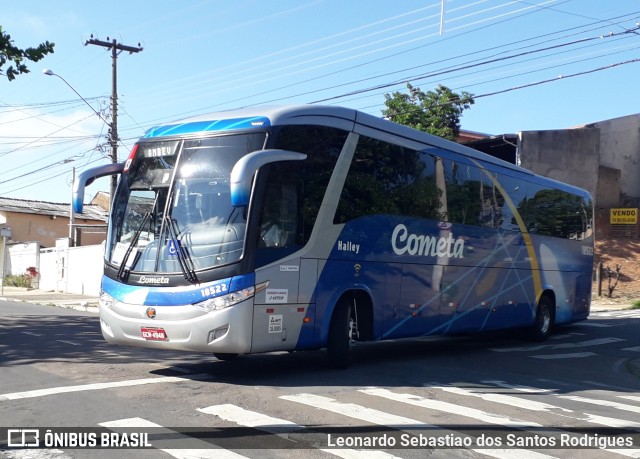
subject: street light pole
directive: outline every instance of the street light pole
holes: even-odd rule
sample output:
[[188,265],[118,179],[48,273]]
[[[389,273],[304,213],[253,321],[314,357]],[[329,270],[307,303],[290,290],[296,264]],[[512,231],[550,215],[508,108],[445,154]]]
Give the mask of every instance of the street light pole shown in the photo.
[[[55,73],[49,69],[44,69],[43,74],[50,76],[55,76],[59,78],[82,100],[86,105],[90,107],[93,112],[103,121],[109,126],[109,123],[104,119],[100,113],[91,106],[86,99],[79,94],[73,86],[69,83],[61,76]],[[69,217],[69,231],[68,236],[71,247],[75,246],[75,236],[74,228],[75,222],[75,213],[73,207],[73,195],[70,202]],[[72,189],[73,187],[73,183],[75,180],[75,166],[72,169]]]
[[60,75],[55,73],[49,69],[43,69],[43,74],[50,76],[55,76],[62,80],[89,108],[104,122],[110,127],[110,123],[106,120],[103,117],[87,100],[83,98],[69,82]]

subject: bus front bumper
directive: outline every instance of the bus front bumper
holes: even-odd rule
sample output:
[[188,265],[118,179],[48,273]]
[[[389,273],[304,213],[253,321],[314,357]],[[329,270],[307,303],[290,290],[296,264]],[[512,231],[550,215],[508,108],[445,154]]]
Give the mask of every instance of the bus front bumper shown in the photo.
[[206,312],[191,305],[169,306],[155,306],[135,305],[119,303],[107,305],[100,303],[100,321],[102,333],[107,342],[115,344],[160,349],[213,353],[248,353],[251,349],[253,306],[253,299],[251,298],[224,309]]

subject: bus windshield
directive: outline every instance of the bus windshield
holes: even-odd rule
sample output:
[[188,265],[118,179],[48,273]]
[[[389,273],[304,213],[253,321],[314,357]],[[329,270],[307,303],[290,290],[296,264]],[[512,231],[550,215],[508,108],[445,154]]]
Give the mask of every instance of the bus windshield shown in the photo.
[[240,259],[243,253],[246,219],[242,208],[234,208],[231,204],[229,178],[234,164],[245,154],[263,148],[266,133],[252,133],[181,140],[166,140],[140,143],[128,169],[124,175],[113,203],[113,228],[108,238],[107,261],[119,268],[118,278],[129,272],[183,273],[187,279],[196,280],[194,272],[231,263]]

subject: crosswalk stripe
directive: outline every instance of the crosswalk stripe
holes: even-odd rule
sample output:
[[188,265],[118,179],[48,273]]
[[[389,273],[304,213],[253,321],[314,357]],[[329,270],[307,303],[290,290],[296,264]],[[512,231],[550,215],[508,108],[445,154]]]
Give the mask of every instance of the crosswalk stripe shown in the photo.
[[585,413],[587,417],[586,420],[589,422],[609,427],[629,429],[640,429],[640,422],[637,422],[602,416],[590,414]]
[[485,380],[480,382],[484,384],[488,384],[504,388],[516,390],[522,392],[540,394],[548,394],[554,391],[550,389],[534,388],[534,387],[512,384],[508,384],[503,381],[497,380]]
[[359,392],[396,401],[415,406],[449,413],[474,419],[480,421],[501,426],[515,428],[525,428],[544,427],[539,423],[518,420],[503,416],[488,413],[477,409],[437,400],[429,399],[411,394],[403,394],[392,392],[387,389],[375,388],[363,389],[359,390]]
[[[279,435],[283,437],[283,433],[294,432],[305,429],[306,427],[287,420],[277,418],[229,404],[216,405],[198,409],[200,412],[217,416],[227,421],[234,422],[239,425],[255,428]],[[381,451],[372,450],[360,451],[346,448],[326,449],[319,448],[323,451],[340,457],[344,459],[392,459],[397,457]]]
[[[589,404],[612,407],[623,411],[627,411],[636,413],[640,413],[640,407],[632,405],[624,404],[618,402],[599,399],[568,395],[554,394],[550,394],[557,398],[581,402]],[[589,422],[597,423],[598,419],[602,421],[601,425],[612,427],[620,427],[637,428],[640,424],[632,421],[628,421],[592,415],[585,412]],[[553,392],[547,389],[543,389],[526,386],[508,384],[502,381],[496,380],[484,380],[482,384],[490,384],[495,386],[530,393],[549,394]],[[640,397],[636,396],[631,396],[621,395],[617,397],[640,402]]]
[[66,393],[95,390],[100,390],[113,388],[128,387],[140,385],[181,382],[187,382],[193,380],[194,376],[189,379],[176,377],[156,377],[131,380],[109,382],[57,387],[51,388],[12,393],[0,394],[0,401],[40,397],[45,396]]
[[[159,449],[162,451],[176,458],[181,459],[247,459],[247,457],[225,449],[215,447],[209,443],[194,439],[189,439],[195,442],[201,442],[207,445],[207,448],[195,449]],[[110,428],[162,428],[162,426],[142,418],[136,417],[98,423],[99,426]],[[174,439],[178,434],[172,433]],[[190,437],[183,435],[185,439]]]
[[589,398],[579,396],[563,395],[557,395],[558,398],[566,399],[580,402],[584,403],[610,407],[625,411],[627,411],[640,414],[640,406],[635,406],[621,403],[613,401],[604,400]]
[[379,425],[385,425],[390,427],[407,426],[423,426],[426,424],[410,418],[399,416],[373,409],[350,403],[341,403],[332,398],[311,394],[303,394],[279,396],[279,398],[299,403],[335,413],[340,414]]
[[[344,403],[338,402],[334,399],[322,396],[311,394],[300,394],[291,396],[280,396],[279,398],[303,404],[317,408],[386,427],[401,428],[419,427],[443,431],[444,429],[409,418],[394,415],[352,403]],[[510,459],[514,457],[518,457],[524,459],[554,459],[554,456],[523,449],[469,449],[472,451],[498,459]],[[460,433],[460,437],[467,437],[468,435]],[[369,389],[359,391],[366,393]]]
[[487,401],[521,408],[533,411],[542,411],[546,412],[558,410],[566,412],[571,412],[573,411],[543,402],[539,402],[509,395],[483,392],[476,389],[472,390],[462,388],[453,386],[445,386],[438,383],[430,383],[423,386],[426,387],[460,395],[479,398]]
[[[586,418],[580,419],[596,424],[604,426],[617,428],[636,429],[640,428],[640,424],[636,422],[623,420],[584,413]],[[574,396],[565,396],[553,394],[551,390],[519,385],[508,384],[503,381],[497,380],[484,380],[482,384],[491,384],[499,387],[511,389],[527,393],[548,394],[555,395],[560,398],[570,398]],[[640,458],[640,449],[606,449],[606,451],[612,452],[629,457]],[[578,401],[583,402],[587,400],[591,400],[596,404],[605,404],[610,405],[616,402],[600,401],[595,401],[595,399],[587,399],[580,397]],[[640,402],[640,397],[634,396],[618,396],[618,397]],[[635,407],[628,410],[635,411]],[[624,405],[630,407],[632,405]]]
[[62,450],[54,449],[46,449],[42,448],[36,449],[26,448],[24,449],[0,450],[0,458],[7,459],[71,459],[72,457]]
[[225,420],[234,422],[240,425],[247,427],[259,428],[266,431],[274,433],[282,433],[295,431],[305,429],[305,426],[299,425],[293,422],[276,418],[256,412],[244,409],[240,407],[230,404],[222,404],[196,409],[203,413],[217,416]]
[[[498,416],[472,408],[420,397],[412,394],[400,394],[381,388],[372,388],[359,391],[369,394],[412,405],[446,412],[475,419],[484,422],[523,429],[531,427],[542,427],[542,425],[533,422],[517,421],[512,420],[506,417]],[[636,429],[640,428],[640,423],[595,415],[585,413],[587,422],[615,428],[628,428]],[[640,457],[640,449],[604,449],[607,451],[613,452],[630,457]],[[520,456],[519,449],[516,456]],[[478,450],[483,453],[487,450]],[[560,431],[560,429],[554,429]]]
[[396,456],[394,456],[383,451],[371,450],[367,450],[363,451],[351,449],[320,449],[323,451],[335,455],[344,459],[367,459],[371,458],[376,459],[401,459]]

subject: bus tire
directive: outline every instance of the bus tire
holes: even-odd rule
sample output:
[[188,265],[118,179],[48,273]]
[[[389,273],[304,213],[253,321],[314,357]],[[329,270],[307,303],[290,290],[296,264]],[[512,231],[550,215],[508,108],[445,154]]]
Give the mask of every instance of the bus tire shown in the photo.
[[553,309],[554,305],[552,300],[549,296],[543,295],[540,299],[536,311],[535,321],[531,329],[531,339],[534,341],[545,341],[550,335],[553,323]]
[[342,300],[336,306],[332,315],[329,330],[327,346],[327,353],[330,365],[334,368],[339,369],[344,369],[348,368],[351,362],[351,349],[353,346],[353,325],[351,303],[347,300]]
[[228,361],[236,359],[239,355],[236,353],[213,353],[214,357],[219,360],[224,361]]

